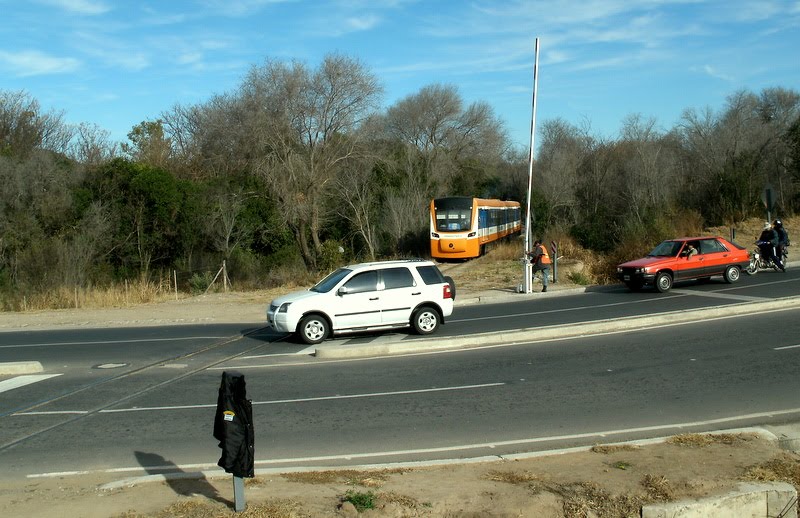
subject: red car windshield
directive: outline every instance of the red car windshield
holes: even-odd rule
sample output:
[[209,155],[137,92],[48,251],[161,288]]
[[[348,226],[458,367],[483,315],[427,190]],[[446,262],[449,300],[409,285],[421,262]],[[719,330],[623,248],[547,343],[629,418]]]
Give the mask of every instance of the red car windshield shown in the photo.
[[654,248],[647,256],[650,257],[676,257],[680,250],[683,245],[683,241],[664,241]]

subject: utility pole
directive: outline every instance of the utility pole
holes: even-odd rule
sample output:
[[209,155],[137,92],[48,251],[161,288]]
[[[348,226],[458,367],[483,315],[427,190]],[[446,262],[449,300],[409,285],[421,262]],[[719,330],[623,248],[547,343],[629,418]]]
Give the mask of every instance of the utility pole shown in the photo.
[[533,166],[535,143],[535,129],[537,102],[538,82],[539,40],[538,36],[535,40],[535,53],[533,79],[533,93],[530,142],[527,200],[527,205],[525,231],[524,250],[525,254],[523,258],[524,270],[523,293],[532,293],[532,278],[533,266],[527,254],[531,249],[532,240],[531,231],[531,202],[532,184]]

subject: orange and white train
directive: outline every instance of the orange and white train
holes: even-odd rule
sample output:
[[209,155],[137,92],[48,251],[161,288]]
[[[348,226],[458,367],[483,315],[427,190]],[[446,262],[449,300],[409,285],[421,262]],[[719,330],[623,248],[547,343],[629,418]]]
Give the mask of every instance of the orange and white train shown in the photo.
[[447,197],[432,200],[430,206],[430,231],[431,257],[438,259],[466,259],[479,257],[483,254],[488,244],[506,237],[519,234],[522,227],[520,202],[466,197]]

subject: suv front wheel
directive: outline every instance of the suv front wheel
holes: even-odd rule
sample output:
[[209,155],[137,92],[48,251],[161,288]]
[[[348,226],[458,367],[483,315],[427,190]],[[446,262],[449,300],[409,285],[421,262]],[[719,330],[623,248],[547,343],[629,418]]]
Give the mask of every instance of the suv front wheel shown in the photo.
[[329,325],[326,319],[318,314],[312,314],[304,317],[298,324],[297,333],[301,340],[307,344],[313,345],[321,343],[327,337]]
[[417,334],[424,335],[431,334],[438,328],[440,321],[439,313],[433,308],[428,306],[423,306],[415,311],[412,317],[411,324]]

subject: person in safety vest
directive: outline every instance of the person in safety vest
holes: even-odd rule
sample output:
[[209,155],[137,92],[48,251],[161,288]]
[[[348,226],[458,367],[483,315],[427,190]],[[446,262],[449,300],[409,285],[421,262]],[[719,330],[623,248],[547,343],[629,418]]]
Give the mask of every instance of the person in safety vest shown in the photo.
[[535,280],[536,273],[542,271],[542,281],[543,287],[542,292],[546,292],[549,282],[550,268],[551,260],[547,250],[540,240],[535,240],[533,250],[527,254],[533,265],[533,277]]

